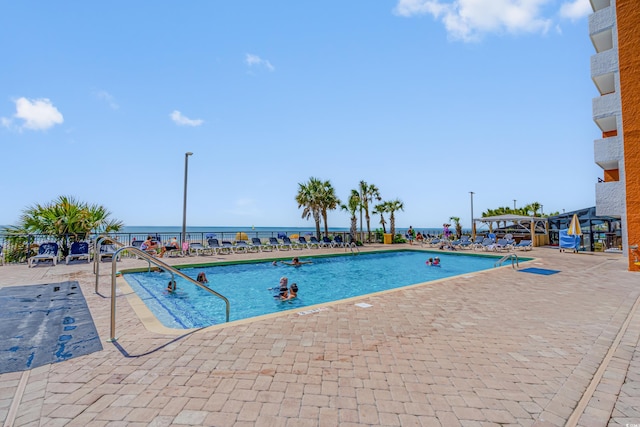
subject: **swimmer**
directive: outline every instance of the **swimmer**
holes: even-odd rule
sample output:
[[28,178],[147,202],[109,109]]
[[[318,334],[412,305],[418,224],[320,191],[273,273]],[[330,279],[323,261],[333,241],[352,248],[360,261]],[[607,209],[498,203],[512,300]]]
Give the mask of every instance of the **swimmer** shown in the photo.
[[285,300],[289,300],[297,297],[298,287],[296,283],[293,283],[289,288],[287,296],[284,298],[281,299]]
[[204,284],[204,283],[208,283],[208,280],[205,273],[204,272],[200,272],[199,274],[198,272],[197,280],[198,282]]
[[440,266],[440,259],[439,257],[435,257],[432,264],[434,266]]
[[175,281],[169,281],[167,288],[167,292],[171,293],[175,292],[177,288],[176,283]]
[[281,261],[281,263],[292,266],[297,267],[298,267],[304,264],[310,264],[313,262],[311,261],[300,261],[298,257],[293,257],[291,262]]
[[270,288],[273,290],[277,290],[277,293],[274,294],[274,298],[277,299],[287,299],[288,297],[288,278],[283,276],[280,280],[278,288]]
[[429,258],[426,262],[426,264],[431,266],[432,264],[433,266],[433,258]]

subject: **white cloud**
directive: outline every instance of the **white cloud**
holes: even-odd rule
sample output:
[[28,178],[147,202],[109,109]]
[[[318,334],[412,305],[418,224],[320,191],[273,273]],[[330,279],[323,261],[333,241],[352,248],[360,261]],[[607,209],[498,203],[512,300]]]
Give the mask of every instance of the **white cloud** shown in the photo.
[[116,102],[114,97],[109,93],[106,91],[103,90],[95,92],[95,94],[96,98],[107,103],[108,106],[112,109],[116,110],[120,107],[119,106]]
[[194,127],[202,125],[205,122],[201,119],[190,119],[182,114],[179,110],[174,110],[170,115],[171,119],[178,125],[185,126],[192,126]]
[[[32,100],[22,97],[14,101],[16,105],[16,112],[13,117],[24,122],[17,128],[20,130],[24,129],[37,130],[45,130],[64,122],[63,115],[54,107],[49,99],[43,98]],[[3,127],[11,128],[13,124],[13,119],[2,117],[0,123]]]
[[573,0],[573,1],[562,4],[559,12],[560,16],[569,19],[573,20],[577,20],[587,16],[592,12],[591,6],[589,0]]
[[265,60],[261,58],[257,55],[251,54],[246,54],[245,60],[246,64],[250,67],[257,66],[262,66],[266,68],[270,71],[274,71],[275,67],[267,60]]
[[[552,25],[552,19],[543,15],[543,8],[554,0],[399,0],[393,12],[400,16],[409,17],[420,15],[429,15],[442,22],[451,38],[466,41],[478,41],[484,34],[505,32],[512,33],[546,33]],[[574,0],[573,6],[579,3],[578,7],[582,8],[584,2],[588,3],[589,0]]]

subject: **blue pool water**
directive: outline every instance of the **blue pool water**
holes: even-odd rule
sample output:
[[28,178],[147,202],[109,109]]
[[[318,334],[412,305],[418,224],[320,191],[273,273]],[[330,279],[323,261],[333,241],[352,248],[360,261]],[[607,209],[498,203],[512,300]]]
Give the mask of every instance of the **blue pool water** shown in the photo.
[[[493,257],[408,251],[301,259],[314,261],[299,267],[281,265],[273,266],[271,261],[242,264],[181,269],[185,274],[195,279],[199,272],[205,272],[209,281],[208,286],[228,298],[230,305],[230,321],[237,320],[324,303],[487,269],[492,268],[497,258]],[[124,273],[125,279],[163,325],[172,328],[197,328],[225,322],[225,306],[224,301],[177,276],[177,292],[169,294],[166,290],[171,275],[165,272]],[[273,298],[274,293],[267,288],[277,288],[281,276],[286,276],[290,284],[297,283],[299,290],[297,299],[282,301]],[[436,255],[441,258],[441,267],[427,266],[425,260]]]

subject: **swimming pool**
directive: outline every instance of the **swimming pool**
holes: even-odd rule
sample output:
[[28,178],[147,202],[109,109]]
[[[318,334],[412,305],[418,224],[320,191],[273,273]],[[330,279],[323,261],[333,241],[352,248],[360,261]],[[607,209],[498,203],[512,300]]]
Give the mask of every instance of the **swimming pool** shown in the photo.
[[[272,265],[272,261],[180,269],[183,273],[195,279],[199,272],[205,272],[209,281],[208,286],[228,298],[230,305],[230,321],[244,319],[348,298],[493,268],[497,257],[412,251],[389,252],[315,258],[305,258],[314,262],[298,267],[282,265]],[[166,327],[181,329],[204,327],[225,322],[225,304],[217,297],[177,276],[177,292],[169,293],[165,290],[171,274],[165,272],[124,273],[126,281],[161,323]],[[269,288],[276,288],[281,276],[288,277],[289,285],[297,283],[299,290],[297,298],[287,301],[274,300],[273,293]],[[441,258],[441,267],[427,266],[425,260],[436,255]]]

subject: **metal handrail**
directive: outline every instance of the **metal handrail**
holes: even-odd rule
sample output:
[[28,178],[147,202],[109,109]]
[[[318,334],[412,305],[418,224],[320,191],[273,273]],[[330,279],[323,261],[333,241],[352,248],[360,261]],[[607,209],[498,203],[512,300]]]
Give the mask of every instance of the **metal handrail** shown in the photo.
[[[494,267],[497,267],[503,264],[506,260],[510,259],[512,268],[519,268],[519,260],[517,254],[513,253],[511,253],[504,256],[494,264]],[[515,265],[517,266],[514,266],[514,257],[515,259]]]
[[138,248],[131,246],[124,246],[115,251],[112,261],[111,288],[111,335],[109,341],[113,342],[117,341],[115,334],[116,300],[116,285],[117,263],[117,255],[121,252],[125,250],[129,251],[147,260],[150,264],[152,263],[169,272],[172,278],[172,282],[175,282],[175,274],[216,296],[220,298],[225,302],[226,308],[226,322],[229,322],[230,308],[230,304],[227,298],[215,291],[207,287],[188,276],[177,269],[163,262]]
[[95,292],[98,293],[99,274],[100,258],[100,247],[105,240],[113,241],[116,246],[122,247],[126,246],[124,244],[118,241],[114,237],[107,235],[101,235],[96,236],[94,243],[94,262],[93,271],[96,276],[95,287]]

